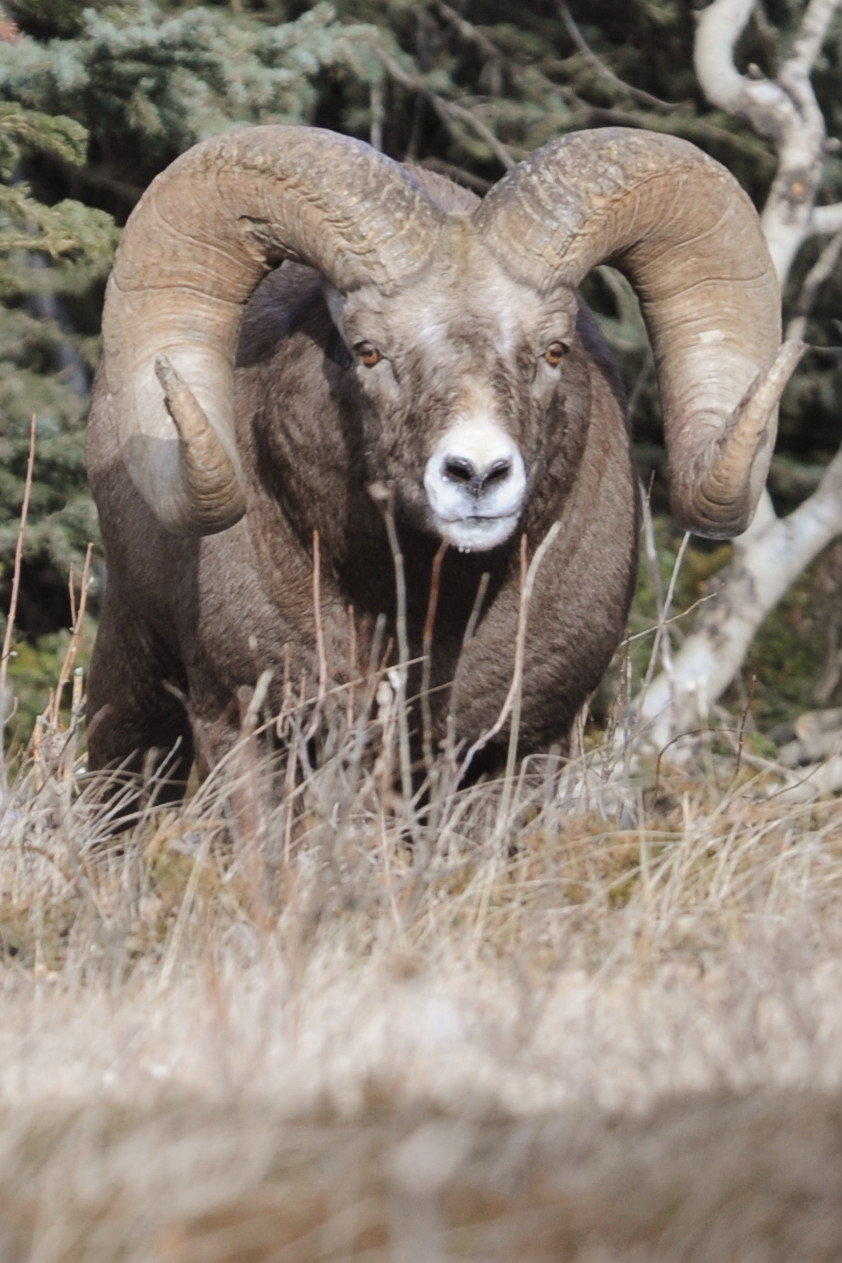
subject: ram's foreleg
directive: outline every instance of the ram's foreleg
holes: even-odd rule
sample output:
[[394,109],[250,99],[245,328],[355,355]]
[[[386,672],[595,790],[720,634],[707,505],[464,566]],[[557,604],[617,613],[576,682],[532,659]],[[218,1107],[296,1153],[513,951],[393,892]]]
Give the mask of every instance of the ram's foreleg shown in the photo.
[[140,622],[130,617],[117,592],[108,589],[91,665],[87,706],[88,736],[88,767],[91,772],[108,773],[98,779],[97,794],[118,804],[119,816],[124,824],[143,801],[172,802],[182,798],[193,759],[193,744],[190,726],[175,674]]

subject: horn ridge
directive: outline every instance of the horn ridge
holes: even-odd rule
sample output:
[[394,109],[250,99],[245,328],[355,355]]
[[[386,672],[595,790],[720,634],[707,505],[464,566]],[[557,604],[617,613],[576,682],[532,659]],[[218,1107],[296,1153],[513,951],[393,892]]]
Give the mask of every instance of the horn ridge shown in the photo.
[[[313,266],[341,291],[369,283],[394,293],[429,264],[444,215],[422,189],[397,163],[362,142],[318,128],[267,125],[229,131],[195,146],[175,160],[147,189],[126,225],[107,290],[103,324],[103,372],[109,411],[130,476],[159,519],[171,530],[204,533],[224,529],[242,512],[242,492],[236,477],[233,404],[233,364],[243,306],[267,270],[288,258]],[[163,352],[173,374],[165,388],[155,362]],[[190,420],[178,432],[172,408]]]
[[[775,434],[779,391],[760,392],[752,416],[753,445],[747,444],[745,423],[738,425],[739,444],[731,437],[744,399],[756,381],[769,373],[780,345],[780,288],[755,209],[727,169],[681,138],[616,127],[573,133],[553,141],[512,170],[490,191],[472,219],[485,245],[516,280],[545,292],[558,285],[576,287],[593,267],[608,261],[626,274],[638,296],[655,355],[669,459],[673,504],[682,523],[702,534],[737,534],[750,520],[765,479]],[[723,503],[707,502],[705,487],[730,488]],[[718,477],[716,451],[728,465],[728,477]],[[758,427],[758,407],[767,407]]]

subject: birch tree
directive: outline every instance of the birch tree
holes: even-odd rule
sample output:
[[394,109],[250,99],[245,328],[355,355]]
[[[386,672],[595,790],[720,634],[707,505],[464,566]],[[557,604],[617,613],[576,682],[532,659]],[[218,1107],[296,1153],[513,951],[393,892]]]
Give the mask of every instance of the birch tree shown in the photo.
[[[710,104],[742,118],[776,149],[777,167],[760,219],[783,287],[798,251],[810,237],[819,235],[828,239],[805,283],[799,312],[786,327],[787,338],[804,335],[805,311],[811,295],[833,269],[842,249],[842,204],[815,206],[829,152],[825,124],[811,84],[811,75],[841,0],[809,0],[788,54],[774,78],[763,77],[755,66],[741,74],[735,63],[735,47],[752,14],[755,0],[714,0],[699,15],[693,56],[698,80]],[[635,708],[649,742],[662,747],[680,733],[696,728],[738,672],[759,626],[817,554],[842,533],[842,449],[828,465],[815,492],[791,513],[779,518],[766,491],[750,528],[733,543],[733,556],[698,615],[694,629],[677,652],[667,658],[668,666],[638,697]],[[842,767],[836,771],[842,785]]]

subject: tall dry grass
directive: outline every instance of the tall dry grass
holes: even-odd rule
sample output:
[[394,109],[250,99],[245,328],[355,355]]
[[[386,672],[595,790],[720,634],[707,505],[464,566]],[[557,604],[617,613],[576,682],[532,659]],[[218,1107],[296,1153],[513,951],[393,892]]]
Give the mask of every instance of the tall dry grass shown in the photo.
[[[318,767],[310,763],[314,709],[289,698],[282,717],[266,715],[261,691],[243,700],[241,740],[178,810],[159,806],[155,776],[146,777],[130,828],[115,837],[99,803],[102,785],[85,774],[79,733],[80,678],[71,659],[61,677],[77,683],[69,714],[53,696],[32,745],[6,766],[0,814],[0,1261],[397,1260],[422,1263],[450,1260],[839,1259],[842,1248],[842,803],[831,797],[803,801],[741,747],[740,736],[698,744],[693,762],[645,758],[618,736],[586,750],[580,733],[573,759],[511,759],[506,778],[461,790],[459,750],[431,761],[423,793],[397,790],[406,753],[405,678],[376,670],[349,695],[314,689],[315,708],[327,733]],[[284,751],[267,754],[260,730],[281,724]],[[116,771],[110,786],[133,798],[139,786]]]
[[598,749],[562,767],[549,758],[521,767],[514,783],[447,792],[414,813],[391,787],[400,742],[382,694],[377,736],[394,744],[374,762],[354,761],[354,729],[304,778],[271,764],[249,732],[181,810],[156,807],[154,782],[132,828],[112,840],[64,736],[47,732],[11,783],[0,826],[0,1259],[217,1259],[836,1258],[842,1250],[842,1002],[842,823],[838,799],[786,806],[722,755],[692,772],[662,763],[655,791],[651,764],[632,777],[617,757]]

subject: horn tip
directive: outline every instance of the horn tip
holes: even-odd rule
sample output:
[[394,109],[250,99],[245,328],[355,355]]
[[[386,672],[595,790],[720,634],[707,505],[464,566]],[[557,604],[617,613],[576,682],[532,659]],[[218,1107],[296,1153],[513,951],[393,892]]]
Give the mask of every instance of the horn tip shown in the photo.
[[165,393],[169,394],[174,388],[184,384],[168,356],[160,352],[154,359],[154,370],[157,378]]

